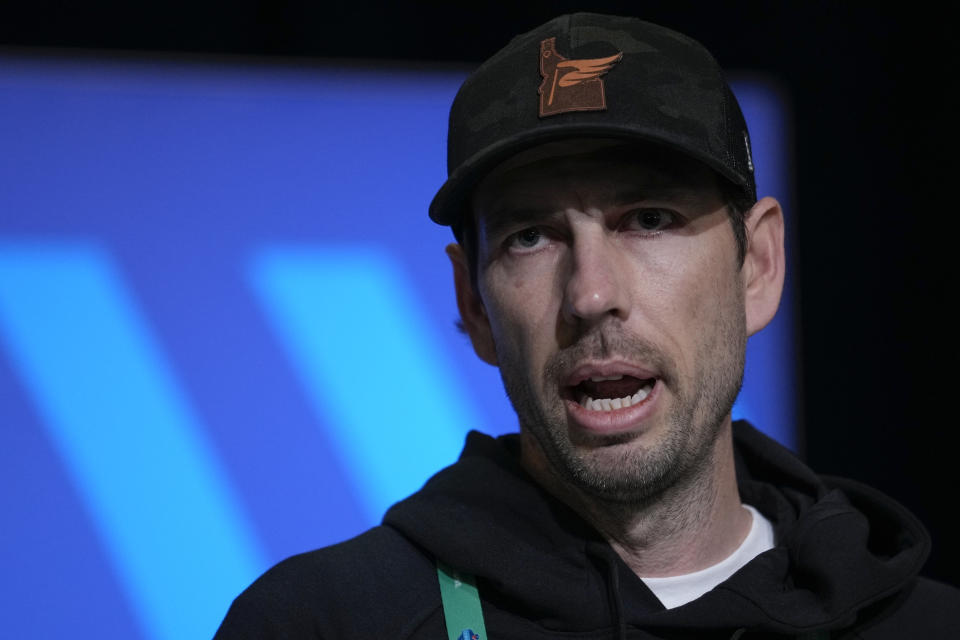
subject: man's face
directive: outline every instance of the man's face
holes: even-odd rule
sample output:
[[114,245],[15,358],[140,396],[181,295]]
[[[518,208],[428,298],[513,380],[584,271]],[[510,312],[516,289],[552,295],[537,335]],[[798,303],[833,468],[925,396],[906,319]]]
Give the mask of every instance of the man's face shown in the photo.
[[621,501],[645,500],[703,465],[728,417],[742,380],[746,334],[743,286],[732,229],[712,171],[690,159],[648,147],[605,146],[586,152],[566,146],[553,155],[548,146],[503,165],[480,184],[474,198],[478,248],[479,292],[488,339],[523,430],[555,472],[587,493]]

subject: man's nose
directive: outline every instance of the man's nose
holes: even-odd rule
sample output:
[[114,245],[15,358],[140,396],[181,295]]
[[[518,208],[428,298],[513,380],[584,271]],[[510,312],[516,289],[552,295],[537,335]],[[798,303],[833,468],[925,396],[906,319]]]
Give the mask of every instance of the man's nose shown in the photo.
[[565,285],[563,311],[564,320],[572,325],[602,321],[608,314],[625,321],[629,313],[629,292],[625,282],[627,275],[619,252],[607,236],[601,233],[575,239],[571,246],[571,260]]

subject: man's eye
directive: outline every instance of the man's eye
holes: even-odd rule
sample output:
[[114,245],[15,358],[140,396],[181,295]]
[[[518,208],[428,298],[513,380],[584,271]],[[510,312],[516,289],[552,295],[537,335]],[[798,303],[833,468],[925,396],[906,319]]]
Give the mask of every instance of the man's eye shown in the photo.
[[509,238],[508,245],[516,248],[525,249],[530,249],[536,247],[543,239],[543,235],[540,229],[536,227],[532,227],[522,230],[514,234]]
[[650,209],[640,209],[632,212],[628,224],[631,228],[649,232],[659,231],[671,225],[675,220],[675,215],[668,210],[652,208]]

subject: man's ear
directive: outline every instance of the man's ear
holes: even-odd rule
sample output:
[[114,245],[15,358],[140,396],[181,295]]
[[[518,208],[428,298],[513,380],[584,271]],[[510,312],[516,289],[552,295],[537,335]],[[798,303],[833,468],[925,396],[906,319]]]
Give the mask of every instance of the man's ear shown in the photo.
[[767,325],[772,319],[779,305],[784,283],[785,271],[784,226],[783,214],[779,204],[774,198],[766,197],[757,202],[745,216],[747,248],[743,266],[741,270],[744,284],[747,333],[751,336]]
[[446,252],[452,263],[457,303],[463,327],[469,336],[475,351],[480,359],[494,366],[498,365],[497,358],[488,317],[479,294],[474,288],[471,281],[467,258],[461,245],[456,243],[451,243],[446,247]]

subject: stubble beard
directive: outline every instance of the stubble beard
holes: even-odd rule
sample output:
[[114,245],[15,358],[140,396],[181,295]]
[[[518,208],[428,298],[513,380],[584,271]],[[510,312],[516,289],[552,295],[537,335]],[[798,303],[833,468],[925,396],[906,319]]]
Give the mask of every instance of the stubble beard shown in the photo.
[[[539,383],[543,392],[536,392],[523,364],[501,359],[501,375],[508,395],[520,420],[521,430],[531,435],[559,479],[595,499],[615,505],[643,505],[655,500],[669,488],[693,482],[696,476],[707,473],[716,442],[742,384],[746,341],[745,322],[742,316],[728,316],[722,319],[712,340],[701,344],[695,360],[702,368],[692,376],[682,376],[672,361],[653,345],[639,338],[608,327],[583,336],[577,342],[555,354],[546,365]],[[662,438],[655,446],[647,447],[635,442],[636,434],[571,438],[558,382],[573,363],[615,357],[628,361],[645,363],[656,368],[673,401],[668,413],[660,418],[666,422]]]

